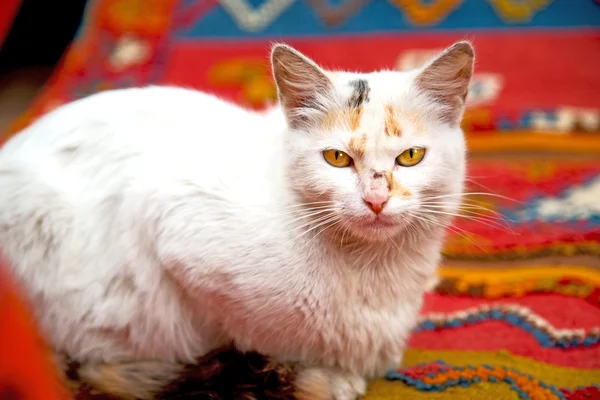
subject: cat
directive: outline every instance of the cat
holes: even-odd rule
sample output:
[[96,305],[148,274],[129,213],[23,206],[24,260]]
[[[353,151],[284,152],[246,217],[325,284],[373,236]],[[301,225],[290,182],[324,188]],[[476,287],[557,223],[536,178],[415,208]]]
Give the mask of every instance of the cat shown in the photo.
[[460,204],[466,169],[466,146],[460,123],[474,64],[474,50],[469,42],[457,42],[419,70],[403,72],[385,70],[369,73],[328,71],[292,47],[278,43],[272,48],[271,61],[280,107],[267,113],[255,113],[206,93],[175,87],[129,88],[103,92],[72,102],[49,113],[8,141],[0,151],[0,247],[13,264],[12,272],[22,282],[48,344],[81,365],[108,365],[152,361],[167,365],[191,363],[219,347],[232,345],[241,352],[255,351],[296,367],[296,387],[305,398],[349,400],[365,394],[367,379],[379,377],[401,363],[406,341],[417,320],[424,292],[438,265],[445,232]]

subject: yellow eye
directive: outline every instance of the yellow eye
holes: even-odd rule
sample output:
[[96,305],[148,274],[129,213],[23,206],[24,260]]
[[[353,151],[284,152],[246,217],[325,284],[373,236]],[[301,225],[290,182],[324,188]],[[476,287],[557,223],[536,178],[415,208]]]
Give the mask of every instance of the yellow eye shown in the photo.
[[409,149],[408,149],[403,152],[396,158],[396,162],[401,166],[408,167],[414,166],[421,162],[424,157],[425,153],[425,149],[418,147],[414,147]]
[[344,152],[337,150],[326,150],[322,152],[326,162],[335,167],[342,168],[351,165],[353,159],[349,155]]

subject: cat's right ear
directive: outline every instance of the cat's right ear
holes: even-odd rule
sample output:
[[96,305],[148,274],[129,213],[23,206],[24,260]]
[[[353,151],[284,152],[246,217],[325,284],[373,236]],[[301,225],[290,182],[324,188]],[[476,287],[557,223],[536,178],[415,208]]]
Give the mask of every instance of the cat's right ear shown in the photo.
[[314,111],[323,111],[325,107],[324,101],[332,89],[332,83],[323,70],[313,61],[288,45],[278,44],[272,48],[271,57],[273,76],[277,86],[279,100],[285,112],[289,124],[293,127],[299,125]]

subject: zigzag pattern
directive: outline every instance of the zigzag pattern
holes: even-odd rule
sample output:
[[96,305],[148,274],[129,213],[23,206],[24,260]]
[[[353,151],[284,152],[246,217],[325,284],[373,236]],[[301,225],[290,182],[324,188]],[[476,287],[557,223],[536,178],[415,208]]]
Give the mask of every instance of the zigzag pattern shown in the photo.
[[437,293],[454,296],[467,296],[479,298],[496,299],[504,297],[522,297],[529,294],[548,293],[581,299],[596,307],[600,307],[600,285],[587,279],[576,276],[572,271],[558,275],[541,267],[535,270],[535,276],[515,280],[514,277],[505,280],[495,279],[483,280],[472,282],[456,275],[448,277],[442,277],[435,289]]
[[572,400],[588,398],[593,399],[600,398],[600,387],[595,385],[588,387],[573,389],[561,389],[543,382],[529,375],[516,370],[500,366],[493,367],[489,365],[485,365],[461,367],[449,365],[442,361],[437,361],[430,363],[417,365],[407,368],[389,371],[385,377],[390,380],[399,380],[422,391],[440,392],[450,387],[460,386],[465,388],[480,382],[506,383],[523,399],[535,400],[539,399],[554,400]]
[[527,307],[516,304],[505,303],[490,306],[486,304],[479,307],[475,307],[451,313],[431,313],[421,316],[415,332],[455,328],[472,325],[491,320],[502,321],[517,327],[532,335],[543,347],[566,348],[589,347],[600,343],[600,327],[595,327],[586,331],[585,329],[559,329]]
[[208,3],[199,7],[209,12],[193,13],[187,19],[191,28],[179,32],[187,37],[215,36],[240,38],[250,36],[278,37],[282,35],[329,35],[334,31],[338,33],[361,33],[391,31],[408,32],[424,28],[437,29],[463,29],[478,28],[495,29],[515,26],[582,27],[598,26],[597,17],[598,7],[590,1],[580,3],[577,12],[568,13],[570,0],[378,0],[192,0],[178,1],[178,13],[187,8],[195,9],[197,3]]
[[[253,32],[262,30],[271,24],[298,0],[266,0],[257,5],[247,0],[217,0],[224,9],[240,28],[248,32]],[[417,0],[388,0],[413,26],[436,26],[454,12],[458,11],[464,5],[464,0],[437,0],[433,1]],[[520,0],[488,0],[496,15],[508,24],[527,24],[538,13],[550,5],[551,0],[539,0],[535,2],[524,2]],[[331,25],[337,25],[345,22],[372,0],[347,0],[340,3],[323,0],[306,0],[307,4],[327,23]]]

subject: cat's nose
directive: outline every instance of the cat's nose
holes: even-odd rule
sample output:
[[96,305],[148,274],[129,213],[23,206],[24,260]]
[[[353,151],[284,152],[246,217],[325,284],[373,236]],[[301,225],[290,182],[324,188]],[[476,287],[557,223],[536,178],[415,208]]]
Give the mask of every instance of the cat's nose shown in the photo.
[[388,194],[382,195],[384,194],[374,194],[372,195],[368,195],[363,198],[366,205],[376,214],[381,213],[383,209],[389,198]]

